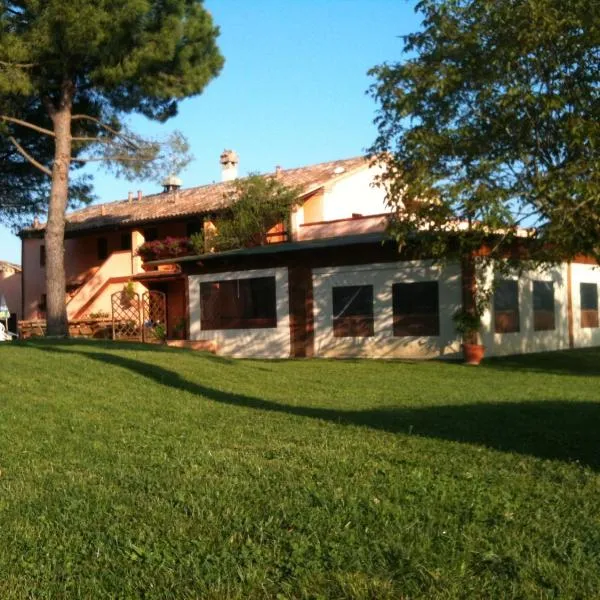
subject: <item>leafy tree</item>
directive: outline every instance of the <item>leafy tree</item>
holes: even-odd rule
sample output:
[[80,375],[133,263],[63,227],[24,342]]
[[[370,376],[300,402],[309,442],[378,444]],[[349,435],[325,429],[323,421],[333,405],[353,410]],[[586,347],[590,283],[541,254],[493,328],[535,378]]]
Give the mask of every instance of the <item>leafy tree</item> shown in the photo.
[[[220,70],[224,61],[216,45],[218,30],[199,0],[5,0],[0,1],[0,134],[5,134],[0,151],[12,145],[11,162],[17,180],[19,169],[23,170],[23,161],[16,158],[15,151],[46,177],[47,181],[29,172],[27,178],[37,184],[31,193],[24,192],[24,206],[37,206],[51,183],[45,239],[47,256],[46,279],[49,335],[67,335],[63,246],[66,208],[69,200],[69,182],[72,169],[91,161],[99,161],[121,173],[132,176],[146,176],[150,171],[173,161],[186,150],[185,141],[177,134],[166,145],[143,139],[127,129],[124,118],[134,111],[161,123],[176,114],[179,100],[198,94]],[[33,142],[32,133],[49,139]],[[86,196],[90,189],[80,188],[80,199]]]
[[[529,256],[545,262],[583,252],[600,257],[600,3],[583,0],[423,0],[416,5],[423,18],[422,29],[404,38],[405,57],[401,62],[379,65],[369,72],[377,79],[369,91],[378,103],[378,136],[370,151],[384,159],[388,170],[381,180],[387,186],[389,203],[398,209],[393,231],[401,243],[419,230],[421,242],[432,256],[460,256],[469,275],[474,275],[474,253],[487,244],[487,260],[500,263],[517,245],[527,226]],[[473,282],[467,281],[464,296],[467,319],[480,311]]]
[[294,187],[286,186],[275,177],[269,177],[253,174],[246,178],[237,180],[233,187],[228,193],[233,201],[231,209],[215,221],[215,234],[206,241],[207,245],[221,251],[231,249],[264,245],[268,243],[268,231],[276,225],[282,223],[289,229],[290,210],[298,201],[300,190]]

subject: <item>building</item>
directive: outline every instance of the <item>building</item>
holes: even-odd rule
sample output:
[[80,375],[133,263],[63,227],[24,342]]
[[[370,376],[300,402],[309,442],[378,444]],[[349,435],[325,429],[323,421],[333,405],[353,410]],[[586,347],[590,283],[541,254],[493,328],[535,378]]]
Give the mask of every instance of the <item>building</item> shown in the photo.
[[[220,157],[223,179],[220,183],[182,190],[176,178],[165,181],[164,192],[148,196],[129,194],[127,199],[77,210],[68,215],[65,236],[65,266],[67,281],[67,311],[70,322],[112,315],[111,298],[130,282],[139,295],[149,290],[167,294],[167,333],[170,338],[176,336],[182,322],[187,319],[187,277],[176,268],[146,269],[136,251],[144,242],[171,237],[180,238],[211,228],[214,218],[231,204],[232,181],[237,177],[238,159],[234,152],[226,151]],[[367,233],[385,227],[381,214],[387,210],[384,191],[372,184],[380,170],[362,156],[292,169],[277,169],[267,176],[277,177],[283,184],[298,187],[302,190],[291,219],[291,230],[283,233],[280,226],[274,227],[274,241],[296,241],[343,235],[350,231]],[[23,289],[23,319],[29,322],[44,319],[46,308],[44,226],[37,224],[21,231],[24,280]]]
[[22,271],[20,266],[9,262],[0,261],[0,296],[4,296],[11,314],[9,322],[9,331],[16,332],[17,328],[17,320],[21,318],[22,298]]
[[[69,214],[66,232],[67,309],[70,320],[113,318],[115,337],[138,339],[158,324],[167,338],[184,338],[199,347],[215,349],[220,354],[237,357],[359,357],[400,358],[461,357],[461,341],[451,317],[461,307],[463,274],[459,264],[433,262],[405,247],[401,253],[386,233],[389,217],[384,190],[374,184],[381,170],[361,157],[286,170],[278,168],[270,176],[302,189],[287,232],[278,224],[272,229],[273,243],[253,248],[143,261],[135,251],[144,241],[186,236],[213,228],[214,217],[231,205],[231,181],[237,177],[237,154],[227,151],[222,154],[223,182],[183,191],[177,178],[166,181],[163,193],[90,207]],[[484,314],[480,335],[488,356],[492,356],[600,345],[598,310],[600,270],[594,262],[584,258],[550,268],[530,271],[498,280],[490,308]],[[31,320],[44,317],[44,265],[43,226],[23,231],[24,318]]]

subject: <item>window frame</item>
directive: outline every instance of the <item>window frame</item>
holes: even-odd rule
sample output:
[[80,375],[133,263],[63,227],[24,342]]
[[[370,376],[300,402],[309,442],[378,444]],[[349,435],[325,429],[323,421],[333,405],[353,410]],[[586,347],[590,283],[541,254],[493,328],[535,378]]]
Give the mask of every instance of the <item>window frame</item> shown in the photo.
[[[424,280],[426,281],[396,282],[392,284],[392,297],[393,337],[440,337],[440,286],[438,280]],[[417,308],[423,305],[409,302],[408,306],[402,304],[406,299],[413,300],[418,296],[422,298],[423,290],[430,288],[433,294],[431,297],[433,310],[425,312],[421,309],[420,313]],[[420,287],[421,291],[417,292]]]
[[[236,330],[243,329],[273,329],[278,327],[277,300],[277,283],[275,275],[252,277],[241,277],[229,279],[216,279],[200,281],[198,287],[200,307],[200,330],[205,331]],[[246,308],[255,313],[257,309],[262,310],[269,314],[258,316],[233,315],[229,316],[223,314],[210,316],[210,297],[213,293],[210,288],[218,290],[219,294],[224,293],[228,287],[237,285],[237,293],[240,298],[240,284],[249,288],[243,292],[246,297],[250,296],[253,302],[245,306],[232,305],[234,309],[241,308],[242,312]],[[256,297],[260,292],[260,287],[252,289],[252,282],[262,281],[268,288],[267,292],[272,293],[269,306],[261,305]],[[223,300],[217,297],[213,302],[217,306],[228,306],[227,299]]]
[[[355,285],[331,286],[331,310],[333,335],[337,338],[353,338],[374,337],[374,288],[372,284],[357,284]],[[362,292],[366,292],[368,298],[359,300],[369,305],[370,303],[370,309],[365,312],[357,312],[357,306],[352,310],[352,304]],[[345,306],[339,310],[336,306],[336,293],[338,296],[338,301],[345,302]],[[350,295],[350,299],[346,301],[342,296],[343,293]],[[351,309],[351,314],[335,314],[348,311],[346,309]]]
[[[598,284],[591,282],[580,282],[580,287],[579,291],[580,295],[580,328],[585,329],[595,329],[599,327],[599,322],[598,309],[599,305],[598,292]],[[584,286],[591,288],[593,286],[595,289],[595,307],[590,308],[584,307],[584,294],[583,292]]]
[[[532,280],[532,299],[533,321],[533,328],[535,332],[542,331],[556,331],[556,310],[555,306],[556,298],[554,281],[542,280]],[[536,286],[539,290],[541,286],[545,287],[549,286],[552,294],[552,309],[540,308],[536,308]],[[551,324],[551,327],[549,315],[550,311],[552,315]]]
[[[521,309],[519,279],[499,279],[494,282],[494,288],[492,302],[494,318],[494,333],[500,334],[521,333],[520,313]],[[501,285],[509,285],[515,289],[516,293],[516,309],[509,309],[499,310],[497,306],[499,289]]]

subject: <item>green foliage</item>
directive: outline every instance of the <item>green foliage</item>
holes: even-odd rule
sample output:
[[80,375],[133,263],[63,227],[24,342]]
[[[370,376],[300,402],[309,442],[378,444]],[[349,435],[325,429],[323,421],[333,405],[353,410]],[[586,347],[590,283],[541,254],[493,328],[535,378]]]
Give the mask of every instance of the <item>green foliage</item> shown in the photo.
[[163,323],[158,323],[152,327],[152,334],[155,338],[156,339],[162,342],[164,342],[167,338],[167,332],[165,327]]
[[75,341],[0,345],[0,573],[1,600],[36,598],[99,598],[242,599],[287,598],[424,599],[595,598],[600,587],[600,533],[597,519],[600,478],[598,423],[600,416],[599,349],[486,360],[477,370],[441,361],[239,361],[160,346]]
[[208,245],[218,250],[224,250],[263,245],[268,243],[268,230],[282,222],[288,232],[291,208],[298,202],[299,191],[297,188],[286,186],[274,177],[269,177],[253,174],[246,178],[237,180],[228,194],[234,202],[228,214],[215,220],[216,234],[208,241]]
[[[97,161],[116,174],[132,178],[158,178],[182,168],[190,158],[187,143],[180,133],[175,132],[163,140],[143,139],[126,127],[126,114],[135,112],[162,122],[176,114],[179,100],[201,93],[207,83],[219,73],[224,61],[216,45],[218,30],[199,0],[81,0],[33,2],[2,0],[0,4],[0,153],[5,145],[11,148],[15,170],[26,170],[26,177],[38,185],[27,185],[18,203],[3,210],[7,195],[0,192],[0,211],[13,214],[21,205],[26,212],[37,212],[44,206],[49,186],[8,140],[10,135],[44,167],[52,167],[55,149],[52,136],[11,121],[2,121],[3,117],[16,118],[52,131],[52,114],[67,107],[74,116],[71,127],[73,137],[72,168],[79,168],[84,161]],[[89,181],[86,186],[73,190],[72,199],[90,199]],[[41,139],[34,143],[33,135]]]
[[469,339],[478,333],[481,325],[481,314],[476,311],[470,313],[459,309],[453,316],[453,321],[457,332],[465,339]]
[[199,232],[194,234],[190,237],[190,241],[194,254],[204,254],[206,250],[205,241],[205,236],[203,232]]
[[[600,257],[600,53],[600,4],[587,0],[423,0],[416,5],[423,18],[422,31],[404,37],[404,61],[380,65],[370,72],[377,79],[370,92],[380,105],[377,117],[378,136],[370,151],[382,156],[389,170],[382,180],[389,188],[389,202],[400,210],[394,231],[401,242],[416,231],[429,230],[431,253],[442,257],[450,252],[467,253],[497,232],[490,246],[493,256],[503,256],[514,244],[518,226],[537,226],[530,242],[533,253],[545,261],[582,252]],[[459,236],[448,236],[457,220],[469,231]]]

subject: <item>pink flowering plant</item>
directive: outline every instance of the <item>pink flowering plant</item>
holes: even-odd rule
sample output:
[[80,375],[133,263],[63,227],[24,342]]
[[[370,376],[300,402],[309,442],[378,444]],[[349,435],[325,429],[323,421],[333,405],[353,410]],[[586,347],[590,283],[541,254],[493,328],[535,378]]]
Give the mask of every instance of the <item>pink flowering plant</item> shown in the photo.
[[144,261],[148,261],[172,258],[189,254],[193,251],[194,247],[192,240],[186,237],[177,238],[175,237],[166,237],[165,239],[146,242],[139,247],[136,252]]

